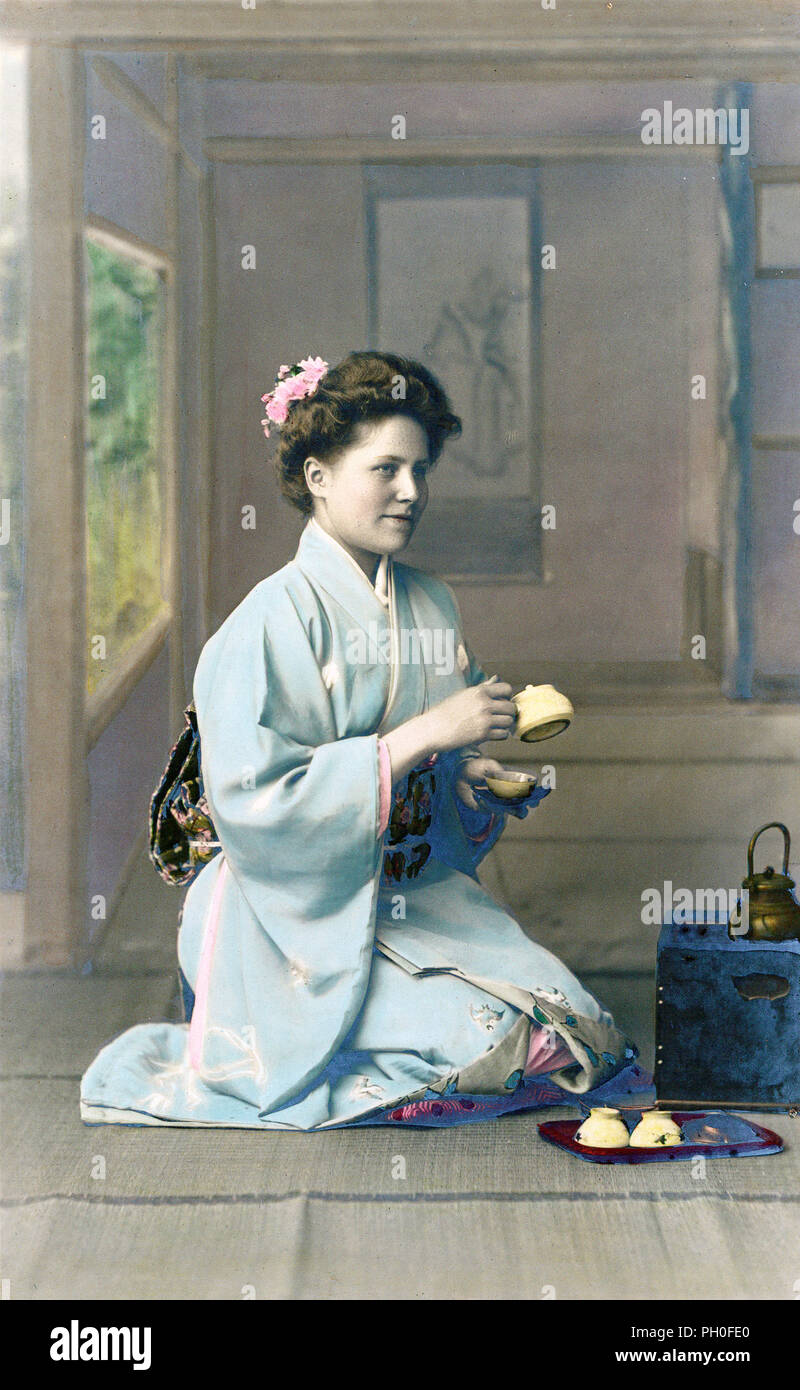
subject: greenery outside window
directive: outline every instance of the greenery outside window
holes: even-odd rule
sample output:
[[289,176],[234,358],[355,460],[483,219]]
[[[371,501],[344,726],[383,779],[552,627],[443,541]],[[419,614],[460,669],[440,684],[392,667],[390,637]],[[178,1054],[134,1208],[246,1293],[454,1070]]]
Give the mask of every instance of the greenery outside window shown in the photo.
[[87,415],[85,508],[86,556],[87,693],[109,698],[131,668],[160,646],[169,617],[170,554],[162,427],[162,386],[164,379],[165,270],[134,246],[113,245],[113,239],[90,230],[86,242]]

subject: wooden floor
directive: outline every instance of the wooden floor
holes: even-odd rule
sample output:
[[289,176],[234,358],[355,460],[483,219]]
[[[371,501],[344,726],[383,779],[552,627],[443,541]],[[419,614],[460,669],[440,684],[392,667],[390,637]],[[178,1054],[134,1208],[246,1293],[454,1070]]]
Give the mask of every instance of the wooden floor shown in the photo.
[[[758,1159],[731,1159],[630,1168],[596,1167],[547,1146],[537,1134],[537,1121],[578,1110],[546,1111],[442,1131],[371,1129],[304,1134],[83,1126],[78,1115],[79,1076],[101,1045],[132,1024],[177,1016],[174,961],[179,894],[162,886],[146,863],[132,882],[94,972],[84,977],[53,974],[6,978],[2,986],[2,1276],[12,1299],[114,1299],[368,1298],[683,1299],[792,1300],[800,1290],[799,1121],[783,1115],[767,1122],[787,1140],[784,1154]],[[648,975],[583,976],[641,1047],[643,1065],[652,1067],[652,984]]]

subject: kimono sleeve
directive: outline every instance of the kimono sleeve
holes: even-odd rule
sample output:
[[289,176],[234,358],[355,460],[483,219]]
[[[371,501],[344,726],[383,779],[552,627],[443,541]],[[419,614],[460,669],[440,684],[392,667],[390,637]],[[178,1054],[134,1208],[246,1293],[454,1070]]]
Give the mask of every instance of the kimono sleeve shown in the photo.
[[[204,649],[196,673],[194,690],[200,733],[204,787],[222,848],[246,895],[267,915],[270,933],[291,933],[298,924],[312,931],[315,924],[346,918],[359,894],[371,891],[379,859],[380,770],[377,733],[338,738],[331,701],[315,652],[309,619],[284,591],[254,591]],[[327,944],[342,964],[349,948],[333,935]]]

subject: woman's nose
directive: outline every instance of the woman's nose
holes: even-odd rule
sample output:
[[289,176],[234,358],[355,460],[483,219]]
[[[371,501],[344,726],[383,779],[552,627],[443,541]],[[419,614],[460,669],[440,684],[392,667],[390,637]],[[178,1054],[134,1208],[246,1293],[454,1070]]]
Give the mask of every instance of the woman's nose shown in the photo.
[[397,474],[398,492],[398,500],[414,502],[419,499],[420,493],[419,483],[414,473],[410,470]]

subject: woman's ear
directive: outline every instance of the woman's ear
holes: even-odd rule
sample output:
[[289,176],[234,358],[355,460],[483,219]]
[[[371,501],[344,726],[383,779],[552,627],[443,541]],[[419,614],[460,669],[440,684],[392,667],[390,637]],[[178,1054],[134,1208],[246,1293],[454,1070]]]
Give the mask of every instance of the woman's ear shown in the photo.
[[313,496],[321,496],[325,493],[326,473],[324,467],[315,457],[309,455],[304,464],[304,471],[307,487]]

